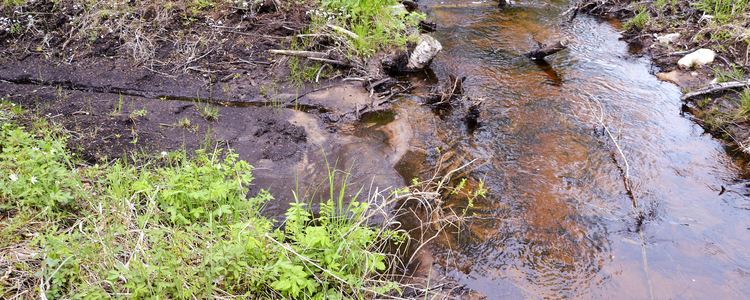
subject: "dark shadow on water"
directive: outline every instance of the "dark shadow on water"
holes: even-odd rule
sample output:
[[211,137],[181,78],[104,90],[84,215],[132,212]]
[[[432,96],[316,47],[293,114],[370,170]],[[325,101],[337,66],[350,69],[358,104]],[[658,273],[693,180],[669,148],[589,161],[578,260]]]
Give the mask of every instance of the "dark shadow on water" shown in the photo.
[[537,60],[531,60],[535,64],[547,75],[549,84],[555,86],[562,86],[563,81],[559,75],[549,63],[542,59]]

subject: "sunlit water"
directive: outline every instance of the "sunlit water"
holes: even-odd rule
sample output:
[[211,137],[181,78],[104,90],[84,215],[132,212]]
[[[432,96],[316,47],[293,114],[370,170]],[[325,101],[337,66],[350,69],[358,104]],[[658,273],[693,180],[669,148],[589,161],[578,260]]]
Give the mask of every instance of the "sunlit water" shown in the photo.
[[[680,90],[672,84],[659,81],[650,72],[649,58],[631,55],[612,23],[580,15],[571,22],[559,15],[569,7],[568,1],[522,1],[504,11],[487,2],[422,0],[419,5],[432,6],[431,15],[440,27],[434,35],[445,49],[433,63],[434,73],[444,81],[450,73],[467,76],[466,88],[469,95],[486,97],[484,125],[470,135],[460,121],[442,120],[428,108],[413,101],[402,101],[399,110],[410,110],[409,119],[415,131],[414,148],[429,149],[456,144],[459,151],[486,164],[473,173],[474,178],[482,178],[490,189],[488,198],[476,202],[469,212],[477,217],[462,234],[442,235],[429,249],[448,270],[448,276],[494,299],[550,298],[645,299],[750,299],[750,201],[738,179],[744,174],[721,145],[681,112]],[[551,43],[566,36],[573,42],[569,49],[547,58],[548,66],[538,65],[519,55],[536,46],[535,40]],[[618,138],[628,164],[619,155],[616,144],[603,132],[596,114],[603,114],[603,121]],[[627,193],[622,177],[629,172],[635,203]],[[637,226],[639,210],[646,216],[642,226]],[[418,164],[419,154],[411,153],[405,157],[416,157],[411,164]]]

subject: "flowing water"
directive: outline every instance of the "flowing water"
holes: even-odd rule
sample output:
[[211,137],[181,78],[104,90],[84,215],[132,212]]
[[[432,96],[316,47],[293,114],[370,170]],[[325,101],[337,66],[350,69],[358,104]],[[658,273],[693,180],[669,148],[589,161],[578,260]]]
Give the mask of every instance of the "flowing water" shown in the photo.
[[[540,0],[522,1],[502,11],[491,2],[421,0],[419,5],[432,7],[429,14],[440,26],[434,35],[445,47],[432,66],[434,73],[413,77],[413,83],[446,81],[449,73],[468,76],[465,84],[468,95],[485,98],[484,125],[471,132],[455,117],[444,117],[408,98],[399,104],[414,129],[413,150],[408,152],[399,167],[403,177],[413,177],[434,147],[450,147],[483,165],[470,175],[485,182],[489,197],[476,201],[468,213],[475,216],[459,234],[444,234],[430,244],[430,251],[447,270],[447,276],[494,299],[551,298],[636,299],[749,299],[750,295],[750,203],[743,179],[747,172],[727,154],[727,150],[681,111],[680,89],[654,77],[648,58],[632,54],[616,29],[617,24],[580,15],[572,21],[559,15],[569,7],[569,1]],[[572,42],[570,48],[547,58],[548,64],[531,62],[520,55],[541,42],[553,42],[567,36]],[[615,144],[602,128],[604,123],[619,140]],[[627,174],[631,179],[632,197],[622,179]],[[618,144],[627,159],[619,156]],[[452,203],[459,208],[467,203]]]

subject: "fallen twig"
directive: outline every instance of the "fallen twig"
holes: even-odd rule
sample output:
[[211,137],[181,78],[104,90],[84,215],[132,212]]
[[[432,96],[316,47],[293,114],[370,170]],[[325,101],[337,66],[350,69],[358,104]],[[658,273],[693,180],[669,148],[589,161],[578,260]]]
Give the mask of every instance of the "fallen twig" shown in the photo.
[[686,100],[692,97],[704,95],[735,88],[745,87],[750,85],[750,79],[744,81],[735,81],[718,83],[712,84],[696,91],[685,94],[682,98],[682,100]]

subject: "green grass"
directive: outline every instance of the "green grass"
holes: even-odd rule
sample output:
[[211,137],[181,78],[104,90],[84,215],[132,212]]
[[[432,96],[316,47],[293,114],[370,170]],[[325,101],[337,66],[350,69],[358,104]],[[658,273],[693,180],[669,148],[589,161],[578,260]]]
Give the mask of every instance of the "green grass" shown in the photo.
[[640,9],[639,13],[634,16],[634,17],[623,23],[623,31],[638,30],[643,30],[648,23],[650,19],[649,11],[645,7]]
[[750,0],[701,0],[697,1],[693,1],[689,4],[695,8],[713,16],[716,21],[720,24],[726,24],[730,22],[747,10],[748,4],[750,4]]
[[714,68],[713,74],[717,81],[720,82],[738,81],[743,79],[745,75],[745,70],[732,63],[731,69],[726,70],[719,68]]
[[[0,247],[17,259],[0,261],[0,268],[8,270],[0,284],[0,298],[22,297],[57,299],[174,299],[249,298],[336,299],[365,298],[395,289],[398,285],[389,279],[387,268],[392,257],[384,252],[388,240],[403,240],[402,235],[383,227],[366,226],[374,201],[349,195],[348,173],[330,166],[328,173],[329,186],[344,186],[339,190],[329,189],[331,197],[320,199],[319,217],[310,210],[312,199],[295,198],[286,214],[286,220],[281,226],[261,215],[262,208],[274,197],[263,191],[253,197],[245,197],[253,180],[252,167],[232,151],[211,147],[190,153],[183,151],[132,155],[129,159],[91,166],[76,161],[66,148],[66,130],[40,119],[27,128],[16,123],[15,118],[5,118],[0,127],[0,211],[13,217],[0,219]],[[11,107],[3,103],[0,110],[10,116]]]
[[176,123],[177,126],[185,128],[191,128],[191,121],[188,117],[184,117],[179,119],[178,120]]
[[207,103],[208,104],[200,105],[200,103],[197,107],[199,113],[205,120],[210,121],[218,120],[219,116],[219,111],[220,111],[219,107],[214,106]]
[[400,3],[395,0],[323,0],[318,11],[311,13],[313,22],[312,27],[314,31],[325,30],[325,24],[331,24],[347,29],[356,35],[356,37],[333,30],[341,37],[349,41],[348,48],[351,55],[368,57],[380,50],[395,47],[400,48],[405,46],[408,41],[417,41],[417,31],[410,32],[408,26],[415,27],[419,20],[424,19],[426,15],[419,13],[408,13],[396,10],[392,8]]
[[738,104],[739,106],[736,112],[735,117],[736,118],[740,118],[747,119],[750,115],[750,89],[746,88],[738,95],[739,97]]

